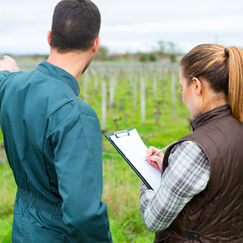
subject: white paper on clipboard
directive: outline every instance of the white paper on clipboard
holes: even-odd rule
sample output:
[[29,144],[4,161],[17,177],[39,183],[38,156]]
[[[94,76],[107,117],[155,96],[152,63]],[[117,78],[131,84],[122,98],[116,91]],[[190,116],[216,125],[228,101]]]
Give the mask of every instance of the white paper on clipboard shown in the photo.
[[161,172],[157,169],[153,167],[147,162],[145,161],[146,157],[146,152],[148,149],[144,143],[143,142],[136,129],[133,129],[129,131],[129,135],[124,135],[124,137],[121,133],[119,136],[114,135],[110,136],[111,139],[115,144],[132,164],[148,183],[153,189],[156,192],[159,188],[160,183],[161,179]]

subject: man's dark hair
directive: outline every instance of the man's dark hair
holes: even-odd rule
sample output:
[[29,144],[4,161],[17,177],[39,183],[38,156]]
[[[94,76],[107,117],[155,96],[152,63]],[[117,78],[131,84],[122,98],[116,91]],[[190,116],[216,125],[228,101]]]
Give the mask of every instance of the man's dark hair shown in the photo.
[[100,13],[97,7],[94,3],[89,0],[62,0],[56,5],[54,12],[52,24],[51,47],[56,48],[59,52],[64,53],[74,50],[81,50],[85,51],[92,47],[94,41],[99,34],[101,18]]

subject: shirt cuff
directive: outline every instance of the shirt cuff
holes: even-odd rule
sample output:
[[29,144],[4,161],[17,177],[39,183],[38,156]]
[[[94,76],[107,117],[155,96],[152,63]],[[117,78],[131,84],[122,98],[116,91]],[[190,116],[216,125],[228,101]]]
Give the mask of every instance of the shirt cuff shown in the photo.
[[143,214],[145,209],[154,196],[155,193],[154,192],[152,189],[148,189],[146,185],[143,182],[141,187],[140,194],[140,209],[142,214]]

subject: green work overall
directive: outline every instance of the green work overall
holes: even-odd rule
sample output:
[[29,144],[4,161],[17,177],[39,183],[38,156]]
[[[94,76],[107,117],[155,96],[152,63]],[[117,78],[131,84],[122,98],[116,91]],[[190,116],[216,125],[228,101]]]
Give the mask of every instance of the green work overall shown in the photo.
[[78,98],[79,92],[79,86],[74,77],[62,69],[44,61],[37,68],[30,72],[11,73],[6,71],[0,72],[0,121],[8,160],[14,175],[17,186],[17,192],[14,210],[14,217],[12,233],[12,243],[47,243],[76,242],[91,243],[100,242],[104,243],[112,241],[110,232],[106,206],[101,200],[102,194],[102,135],[97,115],[91,107]]

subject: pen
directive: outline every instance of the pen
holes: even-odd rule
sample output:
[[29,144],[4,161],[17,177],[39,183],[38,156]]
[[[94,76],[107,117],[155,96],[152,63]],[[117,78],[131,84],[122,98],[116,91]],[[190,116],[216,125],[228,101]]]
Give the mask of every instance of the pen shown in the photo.
[[161,152],[162,152],[166,150],[168,146],[167,146],[163,148],[152,155],[153,156],[159,154]]
[[[163,148],[152,155],[153,156],[159,154],[159,153],[164,151],[172,144],[169,144],[169,145]],[[147,160],[146,158],[145,161],[149,162],[148,158]],[[153,161],[152,163],[154,163]],[[150,163],[151,165],[151,162]],[[154,166],[154,165],[153,164],[153,166]]]
[[152,155],[153,156],[159,154],[159,153],[164,151],[172,144],[169,144],[169,145],[163,148]]

